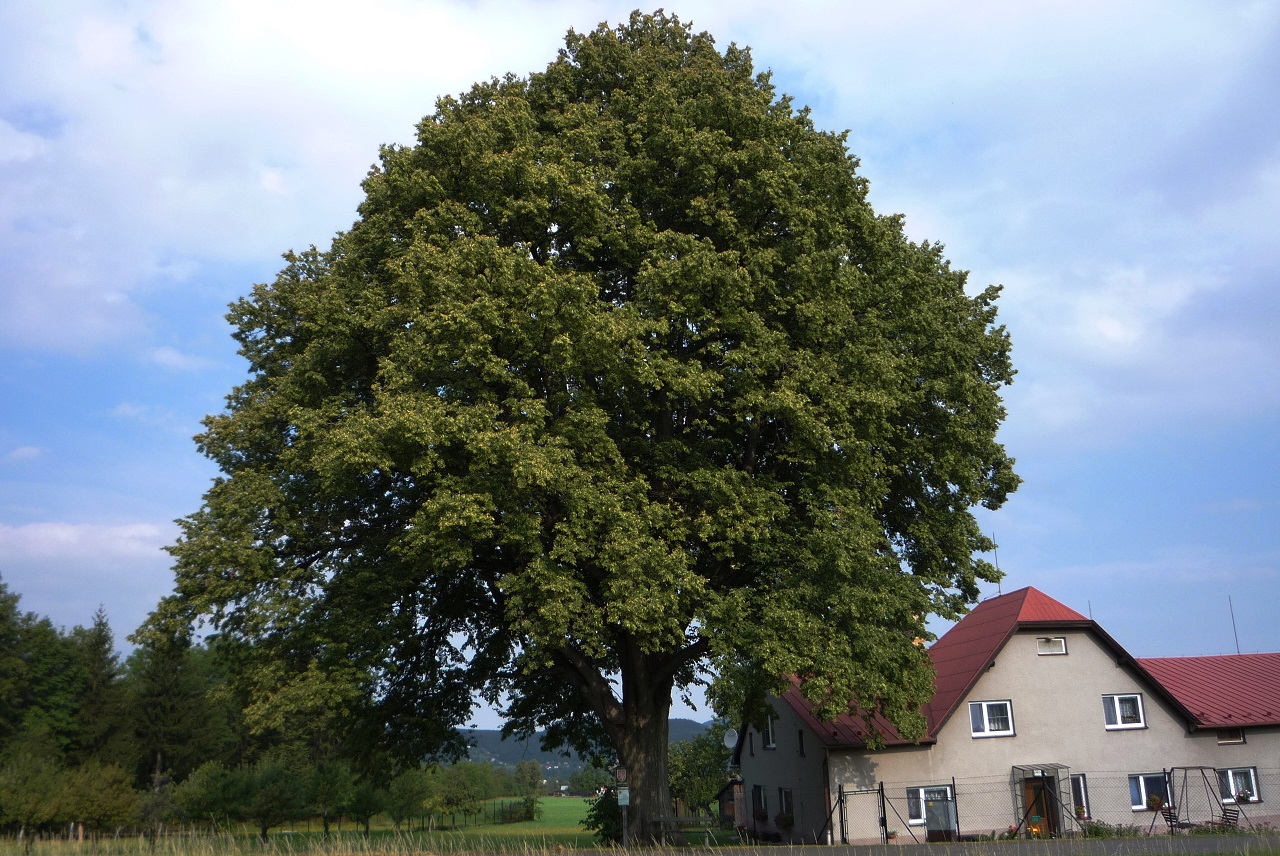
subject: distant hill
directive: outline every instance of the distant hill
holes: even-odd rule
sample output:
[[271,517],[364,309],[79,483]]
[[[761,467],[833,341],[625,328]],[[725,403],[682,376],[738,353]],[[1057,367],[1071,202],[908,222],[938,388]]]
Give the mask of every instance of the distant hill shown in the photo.
[[[566,777],[584,766],[585,762],[575,754],[568,757],[555,753],[544,752],[539,749],[539,736],[525,741],[503,740],[500,731],[489,729],[470,729],[466,734],[471,745],[469,752],[469,760],[512,768],[522,760],[531,759],[542,765],[544,771],[553,777]],[[706,731],[708,724],[686,719],[671,719],[669,725],[669,742],[692,739]]]

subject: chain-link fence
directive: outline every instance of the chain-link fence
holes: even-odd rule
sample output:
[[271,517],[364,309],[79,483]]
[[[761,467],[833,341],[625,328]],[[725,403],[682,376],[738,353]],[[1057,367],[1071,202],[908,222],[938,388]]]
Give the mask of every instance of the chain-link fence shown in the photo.
[[896,839],[905,843],[1011,837],[1102,837],[1144,834],[1182,834],[1255,829],[1280,826],[1280,768],[1243,768],[1222,770],[1206,767],[1178,767],[1150,772],[1095,771],[1079,772],[1057,765],[1014,767],[1008,776],[958,778],[929,782],[880,782],[875,789],[837,789],[837,803],[832,814],[831,840],[843,843],[863,843]]

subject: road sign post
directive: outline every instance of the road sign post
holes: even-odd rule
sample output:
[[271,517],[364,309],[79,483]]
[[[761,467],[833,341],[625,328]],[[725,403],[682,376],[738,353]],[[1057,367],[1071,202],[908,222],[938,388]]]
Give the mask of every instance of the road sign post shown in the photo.
[[[629,787],[621,786],[617,790],[617,798],[622,814],[622,844],[624,848],[628,846],[629,842],[628,815],[628,807],[630,802]],[[625,776],[625,771],[622,771],[622,776]]]

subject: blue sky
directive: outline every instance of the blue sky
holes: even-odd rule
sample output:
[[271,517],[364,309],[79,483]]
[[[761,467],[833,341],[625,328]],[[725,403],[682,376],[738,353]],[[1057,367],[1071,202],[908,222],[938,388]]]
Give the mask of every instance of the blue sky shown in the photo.
[[[1004,283],[1001,317],[1012,335],[1018,377],[1006,395],[1009,417],[1003,436],[1026,482],[1005,508],[982,519],[999,543],[1005,591],[1031,584],[1096,619],[1135,656],[1233,653],[1230,596],[1242,651],[1280,650],[1280,500],[1274,486],[1280,455],[1280,5],[1273,2],[863,2],[698,2],[667,9],[727,43],[750,44],[756,62],[826,130],[847,130],[879,212],[901,212],[914,239],[940,241],[975,286]],[[47,0],[0,5],[0,577],[29,609],[67,626],[88,623],[100,604],[123,637],[172,585],[163,546],[175,537],[174,519],[196,510],[214,472],[189,439],[244,373],[223,317],[227,304],[276,272],[282,251],[324,243],[353,220],[361,180],[383,143],[407,143],[436,98],[491,76],[545,68],[568,29],[624,20],[633,4],[605,2],[365,2]]]

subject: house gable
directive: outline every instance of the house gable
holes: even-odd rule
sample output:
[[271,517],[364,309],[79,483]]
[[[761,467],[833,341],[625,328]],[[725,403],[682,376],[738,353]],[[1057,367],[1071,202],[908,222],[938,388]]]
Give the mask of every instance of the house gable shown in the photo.
[[936,671],[934,698],[925,706],[929,735],[934,738],[1018,628],[1058,628],[1095,626],[1091,620],[1033,588],[1027,588],[984,601],[940,638],[928,649]]
[[[869,722],[884,747],[935,743],[941,730],[964,703],[1009,640],[1020,631],[1086,631],[1117,663],[1133,670],[1152,692],[1185,718],[1189,728],[1195,719],[1179,699],[1169,692],[1130,655],[1094,621],[1032,587],[1028,587],[981,602],[928,649],[935,671],[935,694],[922,710],[927,720],[926,733],[920,741],[904,740],[884,717],[875,713]],[[868,724],[857,710],[828,722],[817,718],[795,681],[781,698],[828,748],[866,748]]]

